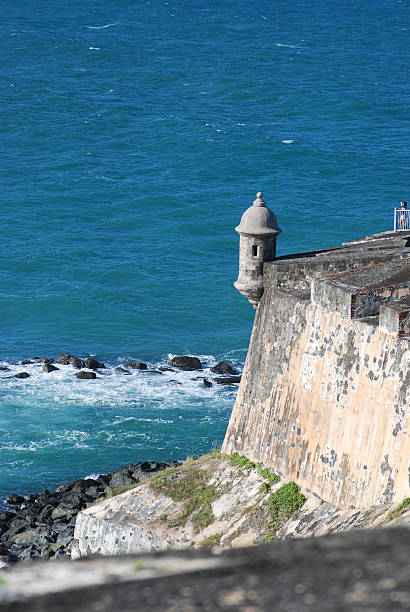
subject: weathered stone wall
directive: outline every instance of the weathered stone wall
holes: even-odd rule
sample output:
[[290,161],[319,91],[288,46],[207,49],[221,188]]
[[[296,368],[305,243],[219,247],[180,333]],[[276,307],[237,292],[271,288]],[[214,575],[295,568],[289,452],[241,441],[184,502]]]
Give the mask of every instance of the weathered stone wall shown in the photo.
[[[410,469],[409,465],[408,410],[410,397],[409,342],[381,329],[376,319],[370,323],[345,317],[299,296],[277,289],[278,266],[282,271],[283,263],[267,265],[265,272],[265,291],[257,311],[244,373],[222,450],[227,453],[237,451],[255,461],[259,461],[314,492],[324,499],[342,508],[368,506],[374,503],[400,501],[409,491]],[[298,263],[293,261],[296,276]]]
[[[198,459],[189,459],[171,473],[163,473],[159,491],[151,479],[123,493],[106,499],[80,512],[77,516],[72,553],[72,559],[97,554],[106,556],[168,550],[192,549],[213,545],[221,549],[254,545],[274,539],[288,539],[292,537],[310,537],[360,528],[371,528],[398,523],[410,526],[410,504],[398,512],[396,504],[380,504],[365,508],[341,510],[303,488],[297,493],[293,487],[293,501],[286,497],[289,493],[289,479],[277,479],[277,475],[270,474],[271,478],[255,464],[245,466],[232,457],[213,452]],[[284,500],[281,509],[282,518],[272,527],[273,513],[269,510],[273,495]],[[171,498],[172,491],[187,491],[191,488],[188,499],[176,501]],[[197,497],[200,489],[202,500],[211,499],[209,505]],[[195,481],[201,483],[199,490],[191,485]],[[295,494],[299,501],[295,512]],[[199,482],[197,476],[200,472],[202,476]],[[196,496],[196,506],[192,503]]]
[[279,289],[286,291],[310,291],[311,282],[313,278],[332,275],[359,268],[391,261],[392,257],[403,257],[404,253],[399,252],[391,245],[372,249],[368,248],[364,250],[360,245],[355,245],[319,251],[314,251],[283,256],[275,261],[273,265],[269,264],[264,266],[264,279],[265,286],[273,281]]

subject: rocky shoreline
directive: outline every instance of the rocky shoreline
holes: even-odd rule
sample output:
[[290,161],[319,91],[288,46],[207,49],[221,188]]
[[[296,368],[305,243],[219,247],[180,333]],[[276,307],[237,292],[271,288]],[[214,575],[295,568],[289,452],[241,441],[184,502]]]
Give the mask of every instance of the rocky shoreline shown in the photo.
[[[127,465],[116,471],[93,478],[76,480],[62,485],[51,491],[46,489],[39,493],[22,496],[14,494],[9,495],[6,500],[7,507],[0,514],[0,567],[6,567],[16,562],[40,558],[47,559],[66,557],[70,555],[76,519],[79,512],[97,501],[114,495],[150,476],[170,465],[178,465],[177,462],[168,463],[153,461],[146,461]],[[61,366],[70,366],[77,370],[74,375],[79,379],[90,380],[97,378],[97,374],[103,374],[106,366],[90,356],[82,359],[68,353],[63,353],[56,359],[38,357],[8,364],[12,366],[21,365],[40,366],[46,375],[59,371]],[[131,361],[114,368],[121,375],[131,375],[133,371],[161,374],[165,372],[183,370],[197,373],[203,371],[203,363],[196,357],[186,355],[173,357],[167,365],[151,371],[146,363],[139,361]],[[206,387],[211,387],[214,383],[231,385],[240,382],[241,376],[231,365],[225,362],[220,362],[208,369],[214,376],[204,375],[198,376],[193,380],[201,380]],[[25,371],[9,374],[10,366],[2,365],[0,370],[5,373],[4,378],[13,378],[22,379],[30,377],[30,373]]]
[[[80,358],[69,353],[63,353],[55,359],[44,357],[36,357],[12,363],[8,365],[42,365],[42,371],[46,374],[51,374],[62,369],[58,366],[71,366],[78,371],[73,374],[78,380],[95,380],[99,374],[104,374],[104,370],[108,370],[106,365],[91,357]],[[115,372],[121,375],[131,375],[133,371],[150,374],[163,374],[169,372],[181,370],[188,371],[203,371],[203,365],[197,357],[185,355],[174,357],[168,362],[168,366],[161,366],[155,369],[150,369],[147,364],[141,361],[131,361],[115,367]],[[209,369],[210,373],[220,375],[212,378],[206,376],[198,377],[194,380],[202,380],[205,387],[212,387],[214,383],[230,385],[240,383],[241,375],[228,363],[221,361]],[[27,379],[32,375],[24,370],[10,374],[6,374],[3,378]],[[1,364],[0,371],[5,373],[10,371],[10,366]]]
[[100,500],[118,494],[167,467],[180,465],[176,462],[145,461],[124,466],[118,470],[94,478],[78,479],[62,485],[51,491],[46,489],[39,493],[22,496],[13,493],[6,498],[7,508],[0,513],[0,568],[9,566],[19,561],[28,561],[34,559],[49,559],[70,557],[76,519],[78,512]]

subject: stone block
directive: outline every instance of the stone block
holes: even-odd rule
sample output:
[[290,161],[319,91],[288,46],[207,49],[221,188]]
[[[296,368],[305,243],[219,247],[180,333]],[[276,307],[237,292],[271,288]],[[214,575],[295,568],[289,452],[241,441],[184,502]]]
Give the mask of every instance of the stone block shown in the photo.
[[387,333],[401,337],[410,337],[410,295],[400,300],[395,300],[387,304],[383,305],[380,309],[379,324],[381,329]]

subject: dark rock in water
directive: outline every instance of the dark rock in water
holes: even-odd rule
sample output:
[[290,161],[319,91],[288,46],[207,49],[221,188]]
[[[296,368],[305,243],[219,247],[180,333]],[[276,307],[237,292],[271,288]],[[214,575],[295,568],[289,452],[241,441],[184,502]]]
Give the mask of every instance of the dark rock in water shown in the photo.
[[211,381],[210,381],[205,377],[201,376],[190,379],[193,380],[202,381],[204,385],[204,386],[208,387],[212,387],[213,386]]
[[57,358],[56,363],[63,365],[73,365],[73,367],[79,368],[79,369],[83,367],[83,360],[80,359],[72,355],[67,353],[63,353]]
[[37,496],[34,494],[31,494],[24,496],[25,503],[26,503],[30,504],[34,502]]
[[164,372],[171,372],[175,371],[174,369],[169,367],[162,366],[158,368],[159,371]]
[[214,366],[210,368],[211,372],[216,374],[231,375],[236,375],[237,371],[229,364],[223,361],[221,361]]
[[24,360],[20,362],[22,366],[23,365],[27,365],[35,363],[34,362],[30,360]]
[[120,366],[115,368],[117,372],[118,372],[125,375],[131,375],[131,372],[130,372],[124,368]]
[[24,497],[16,494],[10,494],[6,499],[7,504],[10,505],[20,505],[24,503],[25,499]]
[[83,360],[80,359],[74,356],[70,358],[70,364],[74,367],[79,369],[83,367],[84,367]]
[[142,462],[139,466],[140,471],[146,472],[157,471],[160,469],[164,469],[168,465],[164,463],[153,462],[149,462],[145,461],[146,462]]
[[35,359],[37,362],[46,364],[47,363],[53,363],[54,360],[49,358],[42,358],[36,357]]
[[58,371],[60,369],[50,363],[46,362],[43,366],[43,371],[47,373],[50,373],[54,371]]
[[79,379],[96,379],[96,375],[95,372],[94,372],[82,370],[78,372],[74,375]]
[[19,372],[21,373],[17,373],[13,376],[14,378],[23,379],[31,376],[30,375],[28,372]]
[[64,354],[60,354],[55,362],[64,365],[68,365],[70,364],[70,360],[72,357],[73,356],[67,353],[62,353]]
[[147,368],[147,364],[143,362],[137,361],[132,361],[124,365],[127,367],[129,367],[133,369],[144,370],[148,369]]
[[105,364],[98,361],[92,358],[86,358],[83,362],[83,367],[85,367],[91,369],[105,369]]
[[219,384],[231,384],[240,383],[241,379],[241,375],[237,375],[239,376],[233,376],[219,377],[215,379],[218,385]]
[[9,367],[5,366],[0,366],[0,371],[9,371]]
[[190,356],[176,356],[169,361],[169,365],[180,369],[188,371],[197,370],[202,370],[202,364],[200,360],[196,357]]

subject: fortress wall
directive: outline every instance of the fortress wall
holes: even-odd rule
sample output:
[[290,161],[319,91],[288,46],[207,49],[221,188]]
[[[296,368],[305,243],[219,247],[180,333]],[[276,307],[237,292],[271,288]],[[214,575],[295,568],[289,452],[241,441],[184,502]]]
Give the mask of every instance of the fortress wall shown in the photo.
[[337,248],[328,250],[294,254],[285,256],[276,260],[273,264],[269,263],[264,265],[264,284],[266,288],[272,281],[282,291],[310,291],[311,282],[313,278],[334,275],[339,273],[389,261],[392,259],[392,251],[388,249],[369,250],[364,253],[358,249]]
[[341,508],[364,507],[379,502],[399,502],[408,494],[410,481],[408,422],[410,391],[410,351],[408,341],[387,333],[377,326],[343,317],[338,313],[276,289],[275,266],[266,266],[265,291],[257,311],[244,372],[222,450],[228,453],[236,451],[275,470]]

